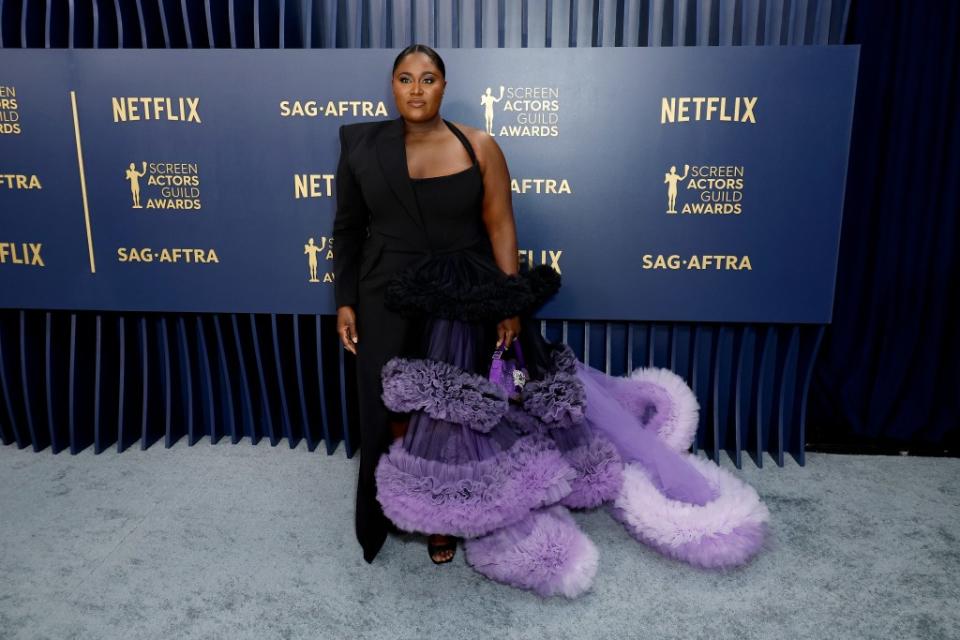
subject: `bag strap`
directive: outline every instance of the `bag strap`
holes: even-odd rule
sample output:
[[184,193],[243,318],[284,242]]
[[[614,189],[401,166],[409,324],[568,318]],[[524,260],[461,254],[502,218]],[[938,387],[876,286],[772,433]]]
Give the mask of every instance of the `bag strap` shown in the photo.
[[[515,339],[511,345],[514,349],[516,354],[516,358],[521,368],[526,368],[526,367],[520,343],[518,339]],[[493,360],[500,360],[508,347],[501,345],[493,352]]]

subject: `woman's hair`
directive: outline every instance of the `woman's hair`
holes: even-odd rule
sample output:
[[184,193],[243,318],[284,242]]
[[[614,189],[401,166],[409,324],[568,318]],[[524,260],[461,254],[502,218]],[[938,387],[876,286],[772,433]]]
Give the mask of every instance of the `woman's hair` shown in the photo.
[[437,67],[441,74],[445,79],[445,68],[443,60],[435,50],[428,46],[423,44],[412,44],[403,49],[397,56],[394,62],[392,73],[394,73],[402,60],[408,55],[419,52],[426,54]]

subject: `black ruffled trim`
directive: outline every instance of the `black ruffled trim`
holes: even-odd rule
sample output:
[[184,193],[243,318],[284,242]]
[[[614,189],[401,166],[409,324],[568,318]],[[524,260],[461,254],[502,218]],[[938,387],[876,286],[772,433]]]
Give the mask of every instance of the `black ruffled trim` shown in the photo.
[[452,254],[433,257],[418,263],[396,274],[385,287],[385,303],[387,307],[405,316],[425,316],[468,321],[495,321],[514,316],[531,314],[559,290],[561,277],[555,270],[546,265],[540,265],[517,275],[507,276],[493,263],[488,264],[471,255]]

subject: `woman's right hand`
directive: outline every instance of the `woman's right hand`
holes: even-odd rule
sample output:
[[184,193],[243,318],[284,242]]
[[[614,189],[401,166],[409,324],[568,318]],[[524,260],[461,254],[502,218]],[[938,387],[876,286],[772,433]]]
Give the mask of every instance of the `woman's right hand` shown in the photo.
[[356,346],[355,346],[358,341],[358,336],[356,330],[356,316],[352,306],[342,306],[337,309],[337,330],[344,348],[355,355],[357,355]]

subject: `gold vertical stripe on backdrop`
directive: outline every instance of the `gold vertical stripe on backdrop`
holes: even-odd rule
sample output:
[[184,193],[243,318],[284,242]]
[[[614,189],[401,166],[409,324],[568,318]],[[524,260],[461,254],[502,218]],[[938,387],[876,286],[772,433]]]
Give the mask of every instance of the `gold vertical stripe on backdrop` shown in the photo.
[[96,273],[91,229],[85,174],[80,135],[78,115],[75,92],[71,90],[70,94],[72,109],[78,164],[80,179],[84,213],[90,268],[91,273]]

